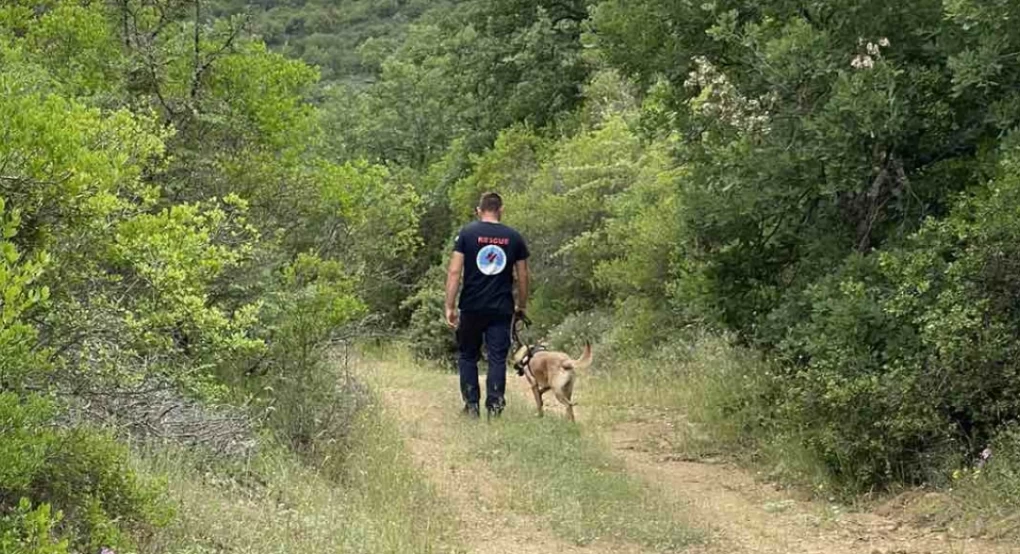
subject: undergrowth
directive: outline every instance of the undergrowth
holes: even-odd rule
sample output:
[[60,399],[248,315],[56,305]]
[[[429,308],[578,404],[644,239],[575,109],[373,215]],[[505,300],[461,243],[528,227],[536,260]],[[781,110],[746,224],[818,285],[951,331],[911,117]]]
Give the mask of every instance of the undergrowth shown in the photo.
[[179,518],[170,528],[146,545],[145,552],[192,554],[229,551],[257,554],[307,552],[437,553],[456,552],[451,520],[433,491],[416,472],[395,428],[372,401],[358,412],[351,425],[350,437],[331,452],[323,452],[317,468],[307,459],[281,446],[271,446],[250,460],[225,465],[212,463],[195,452],[163,448],[148,459],[148,469],[167,473],[170,477],[170,493],[179,506]]
[[[947,470],[919,487],[894,487],[865,494],[847,485],[810,447],[810,434],[781,424],[778,401],[782,384],[773,365],[756,352],[737,346],[724,336],[696,333],[649,348],[641,356],[614,349],[612,344],[596,348],[596,363],[587,379],[581,379],[580,397],[589,405],[599,406],[591,413],[596,424],[608,427],[626,421],[651,418],[666,424],[652,440],[671,455],[690,460],[724,458],[745,466],[776,483],[806,491],[819,498],[865,508],[893,502],[905,491],[901,516],[920,522],[950,528],[966,534],[999,537],[1020,537],[1020,426],[1011,424],[998,434],[981,455],[972,459],[945,459]],[[914,494],[918,491],[930,491],[938,494]],[[571,341],[560,339],[570,349]]]

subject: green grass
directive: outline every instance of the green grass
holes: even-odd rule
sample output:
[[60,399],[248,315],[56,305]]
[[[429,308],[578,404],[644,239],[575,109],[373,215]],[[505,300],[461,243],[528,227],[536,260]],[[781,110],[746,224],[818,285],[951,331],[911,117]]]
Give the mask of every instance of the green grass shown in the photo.
[[938,524],[954,526],[967,533],[998,538],[1020,539],[1020,424],[1006,425],[989,445],[990,457],[984,464],[978,464],[976,460],[966,460],[951,476],[952,494],[927,498],[928,502],[916,502],[909,511],[916,518],[926,519]]
[[753,467],[774,480],[811,489],[828,497],[831,489],[831,477],[824,465],[793,436],[779,436],[771,426],[774,407],[767,396],[774,382],[768,374],[774,369],[753,351],[733,346],[725,337],[703,334],[687,340],[669,343],[651,352],[636,356],[620,356],[613,360],[605,360],[586,381],[582,397],[586,403],[598,405],[596,424],[609,427],[624,421],[649,419],[670,424],[661,426],[662,434],[650,438],[666,453],[686,459],[726,458]]
[[639,356],[624,356],[604,362],[589,376],[585,376],[584,398],[587,403],[599,406],[597,421],[604,426],[644,416],[672,421],[679,435],[676,446],[698,450],[716,451],[747,442],[755,428],[757,414],[752,412],[759,407],[746,403],[762,385],[759,376],[769,369],[750,353],[733,347],[721,338],[705,336],[691,344],[671,344],[652,353]]
[[377,406],[368,406],[356,418],[347,456],[323,459],[322,467],[312,469],[306,461],[281,449],[265,451],[254,460],[239,467],[198,470],[205,465],[195,452],[163,450],[148,457],[147,470],[167,475],[172,496],[179,506],[177,522],[142,545],[144,552],[185,554],[213,552],[237,552],[259,554],[359,552],[378,553],[443,553],[460,551],[453,538],[453,523],[436,494],[418,474],[392,422],[385,420]]
[[580,427],[552,414],[542,419],[535,418],[530,407],[518,403],[497,423],[485,427],[473,435],[472,453],[492,465],[497,474],[521,484],[530,494],[514,496],[512,509],[541,515],[557,534],[581,546],[599,540],[636,543],[661,551],[676,551],[696,540],[697,536],[681,516],[680,508],[627,472],[620,462],[609,454],[607,445]]

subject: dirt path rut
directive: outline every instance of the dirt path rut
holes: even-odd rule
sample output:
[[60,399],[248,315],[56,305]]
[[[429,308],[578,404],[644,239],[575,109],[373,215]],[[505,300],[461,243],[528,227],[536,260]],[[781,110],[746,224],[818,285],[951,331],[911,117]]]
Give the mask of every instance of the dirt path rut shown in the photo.
[[609,433],[609,440],[615,454],[623,458],[629,470],[664,490],[671,490],[684,497],[689,506],[692,519],[709,529],[711,538],[706,545],[693,548],[691,552],[775,554],[988,554],[1020,553],[1020,545],[953,537],[946,533],[912,526],[890,517],[867,513],[841,513],[834,508],[817,502],[800,500],[759,481],[746,471],[727,464],[699,463],[672,459],[654,448],[654,437],[662,431],[660,421],[620,424]]

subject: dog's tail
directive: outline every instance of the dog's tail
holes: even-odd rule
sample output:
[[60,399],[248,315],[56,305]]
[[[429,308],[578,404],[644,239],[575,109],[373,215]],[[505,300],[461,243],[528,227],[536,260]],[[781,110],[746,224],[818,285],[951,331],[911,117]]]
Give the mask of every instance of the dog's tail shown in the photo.
[[592,350],[590,342],[586,342],[584,350],[581,357],[576,360],[569,360],[563,363],[564,369],[577,370],[586,370],[592,365]]

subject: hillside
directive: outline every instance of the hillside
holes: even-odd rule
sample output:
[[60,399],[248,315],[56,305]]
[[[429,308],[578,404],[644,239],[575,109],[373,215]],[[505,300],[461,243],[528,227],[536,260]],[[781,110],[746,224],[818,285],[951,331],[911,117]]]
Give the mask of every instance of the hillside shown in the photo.
[[[210,12],[218,17],[247,16],[253,32],[262,38],[269,47],[290,57],[299,58],[320,69],[322,80],[361,83],[374,80],[379,70],[379,60],[373,57],[375,52],[383,52],[405,40],[407,28],[427,11],[448,2],[432,0],[312,0],[251,2],[246,0],[221,0],[210,5]],[[362,54],[360,50],[370,39],[373,44],[370,53]]]

